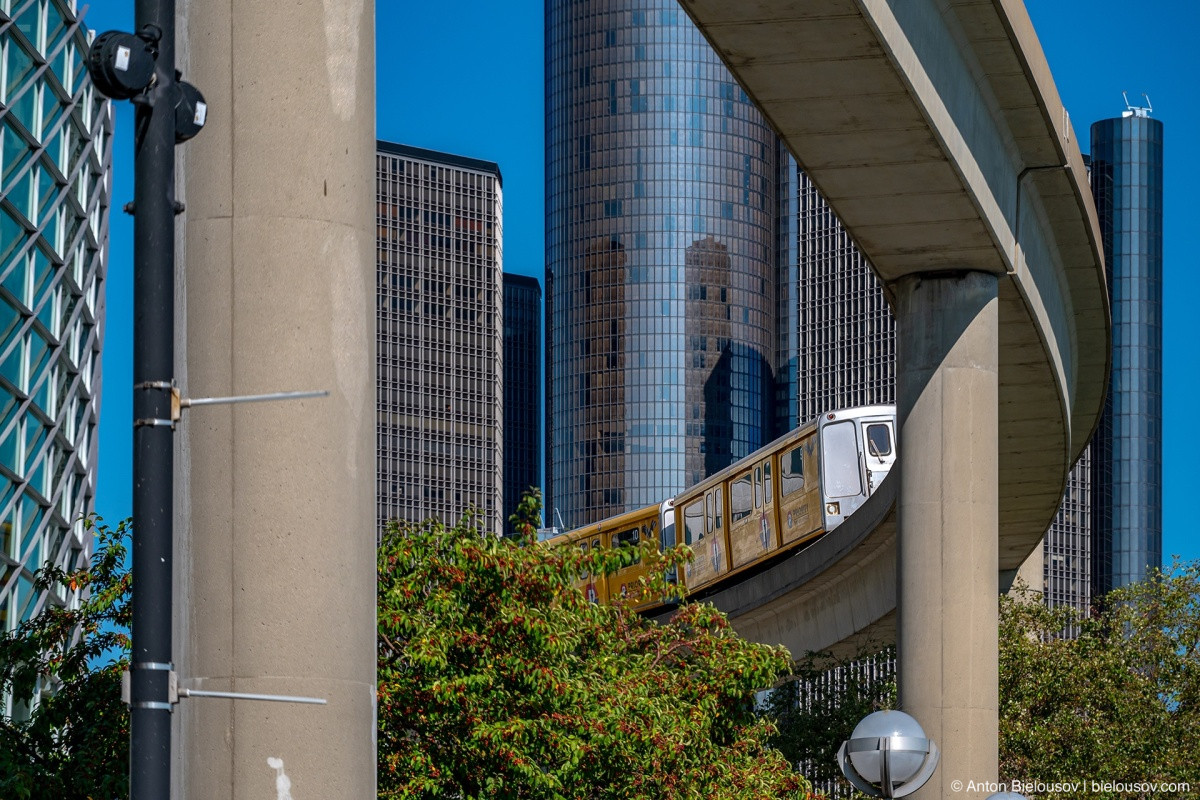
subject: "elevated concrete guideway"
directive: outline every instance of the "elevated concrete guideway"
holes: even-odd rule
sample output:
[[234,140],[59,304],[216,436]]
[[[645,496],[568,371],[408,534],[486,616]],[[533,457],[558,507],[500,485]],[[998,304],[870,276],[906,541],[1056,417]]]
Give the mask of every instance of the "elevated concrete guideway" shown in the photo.
[[815,547],[717,596],[744,634],[797,647],[799,636],[827,645],[894,622],[898,648],[900,701],[943,750],[939,774],[914,797],[962,798],[953,783],[997,779],[997,596],[1000,572],[1014,572],[1038,545],[1059,504],[1068,472],[1099,421],[1109,364],[1111,330],[1098,224],[1078,146],[1024,6],[1017,0],[681,0],[682,5],[821,190],[884,282],[897,319],[899,468],[875,499],[861,510],[873,519],[851,522]]
[[754,0],[732,3],[721,0],[684,0],[683,6],[787,144],[888,286],[909,275],[974,270],[999,275],[999,408],[1000,569],[1016,569],[1039,543],[1060,501],[1067,474],[1099,419],[1110,355],[1110,323],[1097,220],[1080,151],[1025,8],[1019,0]]

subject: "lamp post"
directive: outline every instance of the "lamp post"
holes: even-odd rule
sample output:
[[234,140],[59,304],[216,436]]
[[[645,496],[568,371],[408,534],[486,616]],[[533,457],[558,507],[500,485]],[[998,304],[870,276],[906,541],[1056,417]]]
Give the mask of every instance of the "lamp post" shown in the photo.
[[130,799],[157,800],[171,796],[171,709],[177,699],[172,662],[173,477],[174,325],[175,216],[183,209],[174,198],[175,146],[195,135],[204,124],[207,107],[199,91],[179,79],[175,69],[175,0],[137,0],[135,8],[136,33],[109,31],[94,39],[86,64],[95,87],[108,98],[129,100],[135,105],[135,202],[125,209],[134,215],[134,454],[132,571],[134,591],[132,603],[132,651],[127,700],[130,706]]
[[939,752],[935,743],[927,738],[919,723],[911,716],[901,711],[887,710],[872,713],[859,722],[853,731],[850,739],[842,743],[837,755],[840,768],[847,779],[860,791],[872,797],[891,798],[904,797],[922,787],[933,774],[939,759]]

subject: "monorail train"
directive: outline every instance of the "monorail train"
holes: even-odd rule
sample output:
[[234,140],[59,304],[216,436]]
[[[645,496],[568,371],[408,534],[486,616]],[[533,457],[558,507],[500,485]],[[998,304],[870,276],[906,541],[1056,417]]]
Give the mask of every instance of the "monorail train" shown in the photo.
[[[870,406],[831,412],[787,434],[683,492],[656,505],[621,514],[547,540],[550,545],[569,545],[589,549],[631,547],[648,540],[658,542],[660,550],[675,545],[678,531],[695,556],[678,578],[682,596],[696,596],[787,552],[795,550],[839,526],[877,488],[895,461],[895,410],[893,406]],[[580,586],[594,602],[607,602],[626,595],[652,567],[638,560],[610,575],[583,575]],[[644,610],[660,604],[647,600],[635,607]]]

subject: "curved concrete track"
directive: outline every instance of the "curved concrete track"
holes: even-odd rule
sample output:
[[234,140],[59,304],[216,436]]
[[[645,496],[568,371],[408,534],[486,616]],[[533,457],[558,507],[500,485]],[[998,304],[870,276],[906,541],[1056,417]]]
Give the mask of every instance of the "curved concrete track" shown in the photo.
[[937,779],[917,793],[920,799],[960,800],[961,781],[995,781],[998,774],[998,680],[996,598],[1000,573],[1017,569],[1038,545],[1058,506],[1068,473],[1098,422],[1109,365],[1111,329],[1098,225],[1080,152],[1024,6],[1017,0],[683,0],[684,7],[785,141],[885,282],[897,321],[897,406],[900,467],[894,505],[883,492],[819,544],[716,596],[743,634],[799,651],[847,641],[886,624],[894,607],[900,701],[943,750]]
[[1109,362],[1110,323],[1097,220],[1079,148],[1025,8],[1018,0],[781,0],[685,0],[681,3],[782,137],[888,285],[908,275],[971,270],[999,274],[999,569],[1015,570],[1039,543],[1060,502],[1067,474],[1098,421]]
[[826,649],[849,657],[872,645],[892,644],[895,640],[896,576],[896,502],[899,477],[895,469],[869,499],[837,529],[795,555],[774,564],[750,578],[703,598],[727,614],[738,632],[750,640],[785,645],[793,655]]

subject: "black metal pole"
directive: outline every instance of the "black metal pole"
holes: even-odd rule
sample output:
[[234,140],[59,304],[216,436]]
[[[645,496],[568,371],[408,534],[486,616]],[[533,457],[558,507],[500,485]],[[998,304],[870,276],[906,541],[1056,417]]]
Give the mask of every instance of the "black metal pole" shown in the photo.
[[175,102],[177,95],[175,68],[175,0],[136,0],[135,19],[138,31],[149,30],[159,36],[154,84],[136,100],[134,224],[134,446],[132,650],[130,677],[130,800],[167,800],[170,796],[172,707],[169,687],[172,665],[172,504],[173,490],[171,386],[173,380],[175,203],[174,196]]

